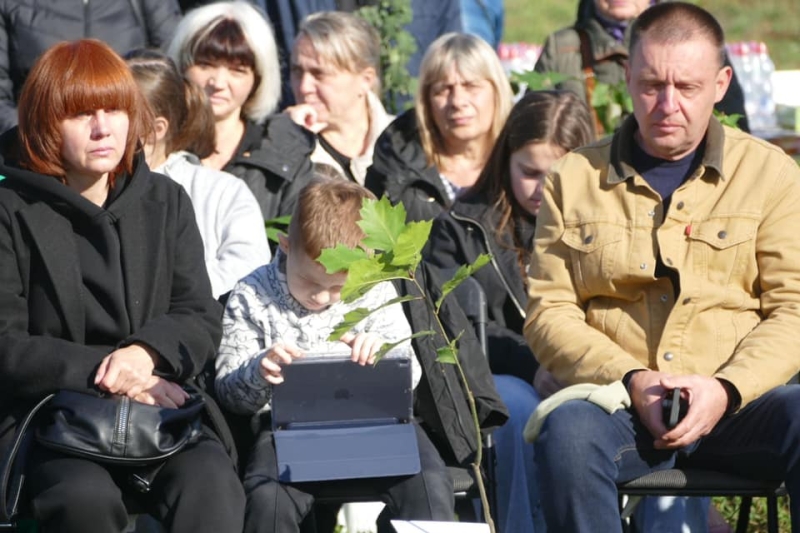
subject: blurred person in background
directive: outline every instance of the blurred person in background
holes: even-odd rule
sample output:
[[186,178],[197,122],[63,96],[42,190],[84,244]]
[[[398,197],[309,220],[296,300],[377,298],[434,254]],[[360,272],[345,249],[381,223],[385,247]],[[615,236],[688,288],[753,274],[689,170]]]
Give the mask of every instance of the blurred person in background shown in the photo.
[[83,38],[95,38],[106,42],[120,55],[134,49],[148,47],[158,48],[165,47],[172,37],[181,15],[177,0],[0,0],[0,133],[18,124],[16,103],[25,80],[36,59],[55,43]]
[[[580,0],[576,22],[571,26],[558,30],[547,37],[535,67],[536,72],[553,72],[565,75],[570,78],[560,83],[556,87],[573,91],[584,99],[593,111],[591,99],[596,83],[615,85],[624,83],[629,53],[630,23],[650,5],[669,0]],[[724,99],[715,106],[721,113],[742,115],[737,124],[743,131],[749,131],[744,105],[744,94],[735,74]],[[605,131],[599,119],[595,116],[597,135],[613,133]]]
[[461,11],[463,27],[463,31],[476,35],[482,38],[496,50],[497,50],[502,39],[504,27],[504,17],[505,13],[503,0],[461,0]]

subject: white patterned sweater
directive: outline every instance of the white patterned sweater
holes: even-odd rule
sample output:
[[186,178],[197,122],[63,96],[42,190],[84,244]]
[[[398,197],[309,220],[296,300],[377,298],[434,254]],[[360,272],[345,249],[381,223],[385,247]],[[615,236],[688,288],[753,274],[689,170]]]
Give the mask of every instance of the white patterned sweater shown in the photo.
[[[350,304],[339,302],[322,311],[313,312],[306,309],[289,294],[285,271],[286,256],[279,250],[272,262],[259,268],[236,284],[229,298],[223,317],[223,334],[216,362],[216,392],[220,401],[233,412],[249,414],[270,409],[271,385],[260,375],[259,366],[264,350],[278,343],[292,344],[305,352],[342,352],[351,349],[340,341],[331,342],[326,339],[348,311],[358,308],[375,309],[398,295],[393,283],[385,282],[377,285],[362,297]],[[367,332],[375,333],[389,343],[409,338],[411,329],[400,304],[394,304],[371,314],[352,329],[352,333]],[[390,351],[387,357],[410,357],[412,361],[412,383],[415,388],[421,377],[421,370],[410,342],[407,340]]]

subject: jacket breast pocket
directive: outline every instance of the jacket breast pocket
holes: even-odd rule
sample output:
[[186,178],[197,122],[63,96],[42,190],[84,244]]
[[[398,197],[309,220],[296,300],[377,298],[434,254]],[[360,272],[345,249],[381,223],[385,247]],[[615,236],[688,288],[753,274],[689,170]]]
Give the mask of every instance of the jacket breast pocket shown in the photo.
[[734,279],[746,274],[748,267],[755,268],[755,242],[758,226],[758,221],[752,218],[744,217],[721,217],[693,223],[691,234],[689,235],[692,263],[697,272],[705,272],[710,281],[722,284],[730,283]]
[[562,242],[569,248],[570,263],[574,280],[578,287],[591,293],[603,293],[611,288],[611,282],[618,264],[618,259],[625,229],[622,225],[604,222],[578,223],[566,228],[562,237]]

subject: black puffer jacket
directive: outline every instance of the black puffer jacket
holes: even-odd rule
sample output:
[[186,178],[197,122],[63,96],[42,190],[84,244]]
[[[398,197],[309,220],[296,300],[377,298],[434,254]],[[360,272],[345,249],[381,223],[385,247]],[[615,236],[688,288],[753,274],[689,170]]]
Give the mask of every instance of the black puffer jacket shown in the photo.
[[[451,268],[474,262],[479,255],[485,253],[492,254],[493,258],[490,264],[477,271],[473,276],[480,284],[486,294],[488,306],[488,316],[487,331],[490,367],[494,374],[510,374],[532,383],[538,365],[522,334],[527,297],[516,253],[511,247],[511,238],[503,243],[498,242],[494,229],[498,223],[497,216],[483,196],[471,195],[456,202],[449,211],[439,216],[434,222],[429,241],[424,251],[425,260],[442,268]],[[526,241],[532,237],[534,228],[532,224],[522,221],[521,238]]]
[[28,73],[39,56],[53,45],[61,41],[70,41],[82,38],[95,38],[104,41],[120,54],[142,47],[165,47],[169,42],[180,19],[180,10],[176,0],[0,0],[0,133],[17,124],[16,102]]
[[385,194],[393,205],[402,202],[407,212],[407,221],[432,220],[451,204],[436,167],[428,165],[420,140],[414,110],[410,109],[394,120],[378,138],[374,151],[372,166],[368,169],[365,180],[365,186],[380,198]]
[[300,191],[313,177],[313,169],[310,157],[315,145],[315,140],[313,134],[295,124],[287,115],[279,114],[267,118],[264,127],[247,121],[245,134],[234,156],[223,169],[244,181],[255,195],[260,207],[265,221],[281,216],[292,214]]
[[[423,377],[415,391],[415,412],[421,419],[438,450],[447,462],[454,461],[464,466],[473,461],[477,446],[477,438],[464,388],[455,365],[437,362],[437,349],[447,344],[440,334],[415,338],[412,342],[423,372]],[[439,313],[439,317],[450,340],[455,339],[460,333],[458,357],[475,401],[480,428],[484,432],[490,432],[507,422],[509,412],[497,393],[487,361],[469,320],[459,306],[450,298],[445,298]],[[412,331],[439,330],[430,306],[424,300],[416,299],[402,303]],[[417,280],[432,302],[438,299],[444,278],[436,267],[423,262],[416,272]],[[397,280],[396,285],[399,294],[419,296],[419,291],[415,283],[405,280]]]

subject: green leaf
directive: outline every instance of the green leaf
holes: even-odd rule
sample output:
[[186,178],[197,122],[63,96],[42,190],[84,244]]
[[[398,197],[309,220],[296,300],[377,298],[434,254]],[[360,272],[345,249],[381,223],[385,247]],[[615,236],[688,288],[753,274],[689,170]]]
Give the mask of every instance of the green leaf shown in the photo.
[[357,308],[346,313],[343,318],[341,323],[336,326],[327,339],[329,341],[338,341],[346,333],[371,314],[370,308]]
[[349,270],[351,264],[359,260],[368,259],[366,251],[360,248],[350,248],[341,244],[337,244],[336,248],[329,248],[323,249],[317,261],[325,267],[327,273],[331,274]]
[[405,227],[406,211],[402,204],[393,207],[388,198],[384,196],[381,200],[364,199],[360,212],[361,218],[358,224],[367,236],[362,241],[363,246],[377,250],[392,251],[399,236]]
[[550,72],[542,73],[531,70],[522,72],[512,72],[510,78],[511,83],[523,84],[531,90],[543,90],[552,89],[557,85],[572,78],[573,77],[555,72]]
[[366,308],[358,308],[347,313],[343,318],[343,322],[336,326],[336,327],[329,336],[328,341],[337,341],[348,331],[362,320],[371,314],[381,309],[392,305],[409,301],[422,299],[422,296],[406,295],[402,295],[394,298],[382,304],[371,311]]
[[396,279],[409,279],[407,271],[389,265],[379,256],[356,261],[351,264],[348,270],[348,276],[346,281],[341,290],[341,298],[345,303],[349,303],[357,299],[369,291],[372,287],[381,282]]
[[422,258],[421,252],[427,241],[431,230],[432,224],[431,220],[426,221],[412,222],[408,223],[404,229],[400,234],[394,247],[391,260],[391,264],[409,271],[415,271]]
[[461,265],[456,272],[451,280],[446,281],[442,286],[442,293],[435,305],[435,312],[438,314],[440,308],[445,298],[466,279],[472,275],[478,270],[490,262],[492,256],[489,254],[480,254],[473,263],[466,265]]
[[730,114],[726,114],[723,112],[714,109],[713,113],[716,118],[724,125],[738,129],[739,127],[738,123],[742,115],[734,113]]
[[286,215],[284,216],[278,217],[267,220],[264,223],[268,239],[274,242],[278,242],[278,235],[285,232],[291,220],[291,215]]
[[441,347],[437,349],[437,362],[447,364],[451,364],[458,365],[457,354],[458,354],[457,343],[463,333],[463,330],[457,337],[449,342],[447,346]]
[[390,351],[397,346],[407,341],[411,340],[415,338],[426,336],[435,335],[435,332],[431,330],[426,330],[422,331],[416,332],[410,336],[401,340],[391,343],[384,344],[375,354],[375,365]]

